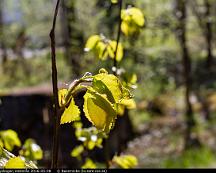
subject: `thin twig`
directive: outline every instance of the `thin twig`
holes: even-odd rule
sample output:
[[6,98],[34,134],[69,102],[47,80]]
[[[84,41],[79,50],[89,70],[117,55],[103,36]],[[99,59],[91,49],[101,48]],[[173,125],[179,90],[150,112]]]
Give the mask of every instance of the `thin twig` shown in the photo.
[[56,62],[55,43],[55,30],[56,22],[58,11],[60,0],[57,0],[53,21],[52,27],[50,32],[51,46],[51,52],[52,70],[52,81],[53,91],[54,107],[53,111],[54,117],[54,130],[52,152],[52,159],[51,168],[55,169],[56,168],[58,167],[58,159],[59,141],[59,135],[60,117],[60,113],[58,97],[58,86],[57,71]]
[[120,39],[121,33],[121,25],[122,21],[121,17],[122,5],[122,3],[123,5],[122,0],[119,0],[118,4],[119,6],[119,10],[118,23],[119,21],[118,26],[118,30],[117,37],[116,41],[117,43],[114,56],[114,62],[113,60],[114,65],[113,63],[114,71],[114,75],[117,75],[117,52]]

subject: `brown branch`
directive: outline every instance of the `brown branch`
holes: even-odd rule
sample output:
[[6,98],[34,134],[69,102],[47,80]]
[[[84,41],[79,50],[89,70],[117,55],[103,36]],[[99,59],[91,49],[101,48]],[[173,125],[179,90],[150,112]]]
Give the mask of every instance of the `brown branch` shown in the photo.
[[53,110],[54,118],[54,130],[52,152],[52,159],[51,168],[55,169],[56,168],[58,167],[58,159],[59,141],[59,135],[60,117],[60,113],[58,97],[58,86],[57,71],[56,62],[55,43],[55,30],[56,22],[58,11],[60,0],[57,0],[53,21],[52,27],[50,32],[51,46],[51,52],[52,70],[52,80],[53,92],[54,106]]
[[116,60],[117,56],[117,52],[120,39],[121,33],[121,25],[122,21],[121,17],[122,5],[122,0],[119,0],[118,4],[119,6],[119,10],[118,23],[119,21],[118,26],[118,30],[117,37],[116,41],[117,43],[114,56],[114,59],[113,64],[114,62],[113,67],[115,68],[114,75],[117,75],[117,58]]

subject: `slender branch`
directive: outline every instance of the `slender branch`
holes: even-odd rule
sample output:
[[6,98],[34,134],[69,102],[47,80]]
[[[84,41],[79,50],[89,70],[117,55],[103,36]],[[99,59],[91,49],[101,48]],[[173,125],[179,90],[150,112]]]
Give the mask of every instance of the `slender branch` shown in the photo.
[[122,0],[119,0],[118,4],[119,6],[119,10],[118,23],[119,21],[118,26],[118,30],[117,37],[116,41],[117,43],[114,56],[114,60],[113,63],[114,63],[113,65],[114,69],[115,69],[113,73],[115,74],[113,75],[117,75],[117,52],[120,39],[121,33],[121,25],[122,21],[121,17],[122,5],[122,3],[123,5]]
[[56,22],[58,11],[60,0],[57,0],[53,21],[52,27],[50,32],[51,46],[51,52],[52,70],[52,81],[53,91],[54,107],[53,111],[54,117],[54,130],[52,152],[52,159],[51,168],[55,168],[54,169],[58,167],[58,159],[59,141],[59,134],[60,118],[60,114],[58,96],[58,86],[57,71],[56,62],[55,43],[55,30]]

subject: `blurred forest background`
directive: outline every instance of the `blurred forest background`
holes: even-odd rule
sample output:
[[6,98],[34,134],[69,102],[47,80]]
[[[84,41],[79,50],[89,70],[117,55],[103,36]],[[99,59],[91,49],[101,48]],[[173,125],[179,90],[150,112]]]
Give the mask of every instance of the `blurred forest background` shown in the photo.
[[[141,9],[145,17],[145,24],[137,38],[126,39],[122,36],[121,41],[125,47],[123,59],[119,65],[124,70],[137,75],[137,88],[133,92],[138,107],[128,113],[136,134],[133,140],[128,141],[128,146],[121,152],[137,155],[140,168],[153,167],[216,167],[216,66],[215,62],[216,50],[216,0],[191,0],[187,1],[181,0],[124,0],[124,9],[129,3]],[[56,0],[0,0],[0,97],[3,105],[3,97],[43,91],[51,91],[50,51],[50,41],[48,36],[50,29]],[[74,79],[81,76],[87,71],[96,74],[101,67],[105,68],[111,72],[112,62],[108,60],[103,62],[92,55],[84,52],[85,43],[88,37],[94,34],[102,33],[110,39],[115,39],[117,34],[118,7],[107,0],[64,0],[61,4],[56,33],[57,45],[57,59],[59,83],[63,86],[69,83]],[[24,112],[29,111],[27,117],[31,115],[31,109],[25,109],[25,105],[21,105]],[[2,114],[4,108],[1,108],[1,124],[7,113]]]

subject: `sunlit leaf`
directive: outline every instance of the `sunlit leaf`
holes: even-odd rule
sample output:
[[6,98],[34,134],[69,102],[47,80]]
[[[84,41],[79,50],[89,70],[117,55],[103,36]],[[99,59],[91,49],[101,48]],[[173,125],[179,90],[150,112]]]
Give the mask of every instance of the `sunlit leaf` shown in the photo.
[[[115,57],[115,54],[117,43],[116,41],[110,41],[108,48],[107,46],[107,50],[108,52],[110,57],[113,58]],[[117,61],[121,61],[123,57],[123,47],[121,43],[118,43],[118,47],[116,55],[116,59]]]
[[41,160],[43,157],[43,152],[41,148],[35,141],[36,140],[31,139],[27,139],[22,147],[22,150],[19,151],[20,155],[24,156],[24,157],[29,159],[30,160]]
[[129,36],[129,27],[127,22],[126,21],[122,21],[121,26],[121,31],[127,36]]
[[4,146],[2,145],[4,145],[2,140],[0,138],[0,148]]
[[138,162],[136,157],[132,155],[125,155],[121,156],[114,156],[113,160],[112,161],[117,164],[120,168],[127,169],[133,168],[137,166]]
[[143,14],[140,9],[133,7],[128,9],[127,9],[129,14],[132,16],[132,20],[139,26],[142,27],[144,24],[144,18]]
[[96,47],[95,50],[96,54],[97,54],[99,59],[104,60],[106,60],[108,55],[107,49],[107,45],[105,43],[101,42],[99,42]]
[[67,89],[62,89],[58,91],[58,94],[59,104],[61,108],[65,103],[65,97],[68,91]]
[[96,92],[97,91],[88,90],[84,97],[84,109],[85,115],[90,122],[98,129],[101,130],[103,130],[108,133],[111,128],[116,117],[116,113],[112,105],[106,97]]
[[97,168],[96,164],[90,159],[88,157],[82,167],[82,169],[93,169]]
[[84,151],[84,147],[81,145],[80,145],[76,147],[72,150],[71,155],[73,157],[80,157],[81,153]]
[[69,105],[67,108],[65,108],[64,112],[61,117],[61,124],[73,122],[72,121],[78,120],[80,115],[80,111],[78,107],[78,106],[75,105],[75,102],[73,98],[72,97]]
[[19,139],[17,134],[14,130],[8,129],[10,130],[4,130],[0,131],[0,137],[4,144],[4,146],[7,150],[12,151],[14,147],[15,146],[20,147],[21,145],[20,139]]
[[4,168],[9,169],[20,169],[27,168],[25,166],[25,162],[19,157],[15,157],[10,159],[9,159]]
[[118,3],[118,0],[112,0],[110,1],[114,4]]
[[121,26],[121,31],[127,36],[131,36],[136,35],[140,32],[140,28],[143,26],[144,26],[144,22],[145,22],[143,13],[142,12],[140,9],[133,7],[131,7],[127,9],[123,9],[121,12],[122,23]]
[[122,99],[119,103],[119,104],[123,105],[128,109],[135,109],[136,108],[136,104],[134,99]]
[[102,94],[106,94],[106,95],[108,99],[111,103],[115,103],[119,101],[123,97],[122,93],[123,91],[122,85],[120,81],[115,75],[102,73],[94,76],[93,83],[93,87],[98,93]]
[[85,47],[85,51],[89,51],[93,49],[97,44],[100,40],[100,36],[98,35],[94,35],[92,36],[88,39],[86,44]]

